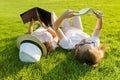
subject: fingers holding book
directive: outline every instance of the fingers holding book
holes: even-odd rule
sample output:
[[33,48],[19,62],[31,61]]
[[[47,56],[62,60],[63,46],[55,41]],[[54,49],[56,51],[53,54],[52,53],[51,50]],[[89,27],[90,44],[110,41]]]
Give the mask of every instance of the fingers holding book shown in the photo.
[[93,11],[93,12],[96,16],[98,18],[102,18],[103,16],[103,12],[99,10],[95,10],[97,11]]
[[78,13],[79,12],[69,9],[67,10],[63,13],[61,17],[65,18],[69,18],[77,15]]

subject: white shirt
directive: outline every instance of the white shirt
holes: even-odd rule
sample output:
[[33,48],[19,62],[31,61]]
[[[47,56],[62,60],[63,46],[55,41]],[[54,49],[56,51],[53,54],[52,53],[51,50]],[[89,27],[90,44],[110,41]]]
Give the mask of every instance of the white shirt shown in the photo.
[[78,31],[80,32],[77,31],[69,30],[65,33],[66,38],[65,36],[64,38],[60,40],[59,44],[62,48],[67,49],[73,49],[75,45],[79,43],[82,39],[90,40],[94,42],[95,43],[95,47],[98,47],[100,42],[98,37],[91,37],[87,34],[81,31],[82,32]]
[[51,42],[53,38],[51,34],[47,31],[48,30],[41,27],[40,27],[33,32],[32,33],[33,36],[37,37],[40,41],[44,43],[45,42]]
[[57,47],[57,43],[53,40],[53,35],[52,37],[51,33],[48,32],[47,29],[45,29],[41,27],[40,27],[33,32],[30,34],[38,38],[42,43],[47,42],[52,42],[53,49],[55,49]]

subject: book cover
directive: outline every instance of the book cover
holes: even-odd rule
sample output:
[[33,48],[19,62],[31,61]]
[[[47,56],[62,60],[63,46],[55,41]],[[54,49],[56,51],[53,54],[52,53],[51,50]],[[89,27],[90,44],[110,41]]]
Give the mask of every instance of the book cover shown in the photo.
[[97,16],[104,16],[101,14],[99,14],[95,12],[92,8],[85,8],[81,9],[78,13],[77,16],[81,16],[86,14],[91,13]]
[[21,14],[20,15],[24,24],[32,20],[32,18],[36,21],[40,20],[39,19],[43,22],[44,22],[46,26],[53,24],[51,22],[51,12],[49,12],[45,10],[38,7],[34,7],[34,8],[28,10]]

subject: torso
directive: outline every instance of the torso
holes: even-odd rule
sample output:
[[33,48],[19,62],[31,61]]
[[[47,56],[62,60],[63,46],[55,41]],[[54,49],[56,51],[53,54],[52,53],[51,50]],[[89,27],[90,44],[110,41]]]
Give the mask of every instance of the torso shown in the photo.
[[51,34],[45,29],[41,27],[39,28],[32,33],[31,35],[35,36],[36,37],[42,42],[44,43],[45,42],[51,42],[53,38]]
[[72,30],[70,30],[65,33],[66,38],[63,38],[60,42],[59,44],[61,44],[59,45],[65,49],[73,49],[75,45],[79,43],[80,41],[84,39],[91,40],[94,42],[95,42],[96,45],[99,45],[99,41],[98,37],[94,38],[96,37],[91,37],[87,34],[82,31]]

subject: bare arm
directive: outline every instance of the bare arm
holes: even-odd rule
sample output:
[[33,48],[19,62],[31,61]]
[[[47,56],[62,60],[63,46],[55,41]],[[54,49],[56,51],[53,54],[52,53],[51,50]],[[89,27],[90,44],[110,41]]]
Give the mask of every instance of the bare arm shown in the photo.
[[68,10],[64,12],[55,22],[53,26],[53,27],[56,32],[59,39],[60,40],[64,37],[65,37],[64,33],[62,31],[59,27],[62,22],[65,18],[69,18],[74,16],[78,13],[72,10]]
[[33,31],[34,20],[32,18],[32,22],[31,20],[29,27],[28,32],[30,35]]
[[48,27],[47,31],[52,34],[53,38],[57,36],[56,32],[52,29],[53,28]]
[[53,38],[53,40],[57,43],[58,43],[58,39],[59,40],[57,35],[55,31],[51,28],[49,27],[47,30],[48,32],[52,34]]
[[53,42],[54,40],[57,44],[59,40],[57,36],[56,35],[53,39]]
[[[96,16],[97,18],[96,26],[94,32],[93,31],[93,36],[95,36],[99,37],[100,32],[102,27],[102,16],[98,16],[100,15]],[[95,13],[101,14],[103,14],[99,11],[98,11]]]
[[45,22],[42,22],[39,18],[40,25],[44,28],[46,29],[48,27],[43,23]]
[[[102,16],[97,16],[96,28],[97,30],[101,30],[102,26]],[[100,12],[99,11],[99,13],[100,13]]]

